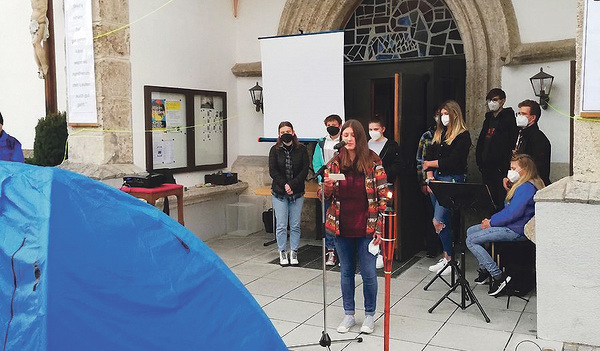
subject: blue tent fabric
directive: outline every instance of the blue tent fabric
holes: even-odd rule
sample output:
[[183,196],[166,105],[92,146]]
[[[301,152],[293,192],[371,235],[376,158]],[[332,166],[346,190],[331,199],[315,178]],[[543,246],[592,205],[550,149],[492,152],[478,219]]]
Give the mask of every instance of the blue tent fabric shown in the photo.
[[221,260],[195,235],[159,210],[123,192],[83,176],[63,170],[0,161],[0,325],[4,350],[287,350],[273,325],[249,292]]

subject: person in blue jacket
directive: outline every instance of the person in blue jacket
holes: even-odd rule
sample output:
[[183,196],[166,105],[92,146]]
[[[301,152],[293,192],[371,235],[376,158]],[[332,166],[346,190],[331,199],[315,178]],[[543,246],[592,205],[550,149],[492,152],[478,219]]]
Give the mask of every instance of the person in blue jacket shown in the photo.
[[1,113],[0,114],[0,161],[24,162],[24,157],[22,149],[21,144],[17,139],[11,136],[3,130],[3,125],[4,121]]
[[492,282],[488,295],[494,296],[500,293],[512,278],[501,271],[483,245],[490,242],[507,241],[518,241],[527,240],[524,231],[525,224],[534,216],[535,207],[534,196],[538,190],[543,188],[544,184],[537,171],[534,161],[529,155],[517,154],[511,159],[510,168],[507,174],[510,187],[507,193],[504,209],[478,224],[474,225],[467,229],[466,245],[478,261],[479,265],[479,275],[474,281],[478,284],[484,284],[491,276]]

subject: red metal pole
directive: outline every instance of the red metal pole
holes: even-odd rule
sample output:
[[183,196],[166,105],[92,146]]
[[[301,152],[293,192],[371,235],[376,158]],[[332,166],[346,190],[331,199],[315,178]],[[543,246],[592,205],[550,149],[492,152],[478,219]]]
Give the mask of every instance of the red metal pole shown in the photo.
[[392,267],[392,262],[394,254],[395,242],[396,238],[395,237],[396,230],[395,229],[395,221],[396,213],[389,205],[383,213],[384,223],[383,247],[384,265],[385,286],[384,305],[384,351],[389,351],[389,338],[390,316],[390,291]]

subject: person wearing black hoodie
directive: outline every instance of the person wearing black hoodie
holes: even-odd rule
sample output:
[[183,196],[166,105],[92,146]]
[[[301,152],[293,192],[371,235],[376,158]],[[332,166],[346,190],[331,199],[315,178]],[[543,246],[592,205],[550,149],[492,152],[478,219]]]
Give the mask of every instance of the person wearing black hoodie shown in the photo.
[[385,125],[382,120],[377,117],[373,117],[369,122],[369,135],[371,139],[368,142],[369,148],[373,151],[382,159],[382,163],[387,176],[389,186],[392,187],[397,177],[398,177],[403,166],[399,146],[394,140],[387,138],[383,135],[385,131]]
[[510,107],[504,107],[506,100],[506,93],[498,87],[490,90],[486,97],[487,104],[489,110],[486,114],[476,147],[476,162],[482,175],[483,181],[489,189],[497,210],[501,210],[504,206],[504,201],[507,192],[503,185],[503,180],[510,166],[510,162],[518,131],[515,120],[515,115],[514,110]]

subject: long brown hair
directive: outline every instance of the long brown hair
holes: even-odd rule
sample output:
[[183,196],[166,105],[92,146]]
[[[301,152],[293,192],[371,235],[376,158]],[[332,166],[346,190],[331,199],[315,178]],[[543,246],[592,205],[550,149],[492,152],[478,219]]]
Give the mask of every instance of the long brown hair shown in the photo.
[[517,162],[517,163],[523,174],[521,175],[516,183],[514,183],[507,193],[506,201],[510,201],[515,193],[517,187],[526,182],[531,182],[538,190],[544,188],[544,183],[540,177],[537,171],[536,165],[532,158],[528,155],[524,154],[517,154],[512,157],[511,162]]
[[365,175],[369,169],[373,168],[375,162],[378,157],[375,153],[370,150],[368,146],[366,134],[363,125],[358,120],[350,119],[342,125],[340,133],[340,139],[345,129],[349,128],[353,129],[355,141],[355,159],[351,161],[347,148],[340,148],[340,166],[341,170],[348,170],[353,169]]
[[297,147],[299,143],[299,141],[296,135],[292,124],[288,121],[282,121],[279,125],[277,130],[277,134],[278,136],[277,141],[275,145],[276,148],[281,148],[283,143],[280,137],[279,132],[282,127],[290,127],[294,132],[292,142],[293,147]]
[[[443,108],[448,112],[450,119],[445,136],[445,140],[444,140],[447,145],[450,145],[457,136],[463,132],[467,130],[466,126],[464,122],[462,112],[459,105],[456,101],[452,100],[448,100],[440,106],[440,112]],[[433,141],[435,143],[442,144],[441,136],[443,132],[444,128],[440,117],[437,123],[437,127],[434,134]]]

